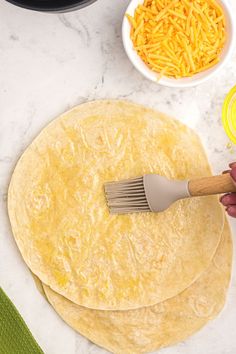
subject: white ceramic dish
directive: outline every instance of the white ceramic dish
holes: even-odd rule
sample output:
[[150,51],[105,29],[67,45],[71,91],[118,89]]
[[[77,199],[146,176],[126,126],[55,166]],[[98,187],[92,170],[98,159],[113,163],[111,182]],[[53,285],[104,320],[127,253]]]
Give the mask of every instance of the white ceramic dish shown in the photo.
[[[179,79],[170,78],[164,77],[158,80],[157,77],[157,73],[153,72],[141,59],[133,48],[133,44],[130,37],[130,24],[125,15],[124,17],[122,27],[122,35],[124,47],[127,54],[130,60],[138,71],[149,80],[156,82],[161,85],[172,87],[177,87],[181,88],[195,86],[209,79],[218,72],[224,66],[231,56],[233,50],[235,39],[235,25],[233,17],[233,12],[229,4],[229,0],[216,0],[222,7],[225,13],[226,19],[226,24],[227,38],[226,43],[222,52],[220,60],[218,64],[209,69],[190,77]],[[144,0],[132,0],[129,5],[125,13],[133,16],[135,11],[136,7],[144,2]]]

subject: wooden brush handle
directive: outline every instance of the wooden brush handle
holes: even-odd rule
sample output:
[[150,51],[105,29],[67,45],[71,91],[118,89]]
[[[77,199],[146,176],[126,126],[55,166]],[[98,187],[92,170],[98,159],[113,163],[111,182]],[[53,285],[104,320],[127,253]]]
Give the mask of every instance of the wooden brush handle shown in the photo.
[[202,178],[190,180],[188,186],[191,196],[203,196],[219,194],[232,192],[236,192],[236,185],[234,184],[232,179],[229,173],[228,173],[217,176],[215,176]]

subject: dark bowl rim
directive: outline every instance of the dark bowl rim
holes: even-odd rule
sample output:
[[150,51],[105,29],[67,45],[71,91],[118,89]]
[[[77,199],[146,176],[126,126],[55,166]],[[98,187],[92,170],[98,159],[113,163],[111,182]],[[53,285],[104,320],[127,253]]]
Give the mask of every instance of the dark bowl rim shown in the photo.
[[16,0],[5,0],[8,2],[16,6],[30,10],[41,12],[49,12],[47,13],[57,12],[62,11],[60,12],[74,10],[82,8],[86,6],[88,6],[97,1],[98,0],[85,0],[78,2],[78,0],[75,0],[74,3],[67,6],[53,6],[49,7],[39,6],[28,6],[30,5],[20,3]]

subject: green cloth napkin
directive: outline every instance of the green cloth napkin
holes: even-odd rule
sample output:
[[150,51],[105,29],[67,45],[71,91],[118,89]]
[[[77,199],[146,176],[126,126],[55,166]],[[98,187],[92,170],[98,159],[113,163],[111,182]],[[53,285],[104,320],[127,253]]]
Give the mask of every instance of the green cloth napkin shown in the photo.
[[14,305],[1,288],[0,289],[0,354],[43,354],[43,352],[35,340],[23,319],[19,313]]

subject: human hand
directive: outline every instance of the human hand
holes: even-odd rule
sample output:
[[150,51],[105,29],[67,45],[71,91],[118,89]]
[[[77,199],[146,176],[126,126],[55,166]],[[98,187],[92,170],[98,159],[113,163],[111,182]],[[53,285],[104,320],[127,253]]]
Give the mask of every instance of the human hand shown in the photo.
[[[236,218],[236,193],[230,193],[223,195],[220,199],[220,201],[226,209],[226,211],[228,214],[229,215]],[[229,165],[229,167],[232,169],[224,172],[229,172],[236,186],[236,162],[234,162]]]

